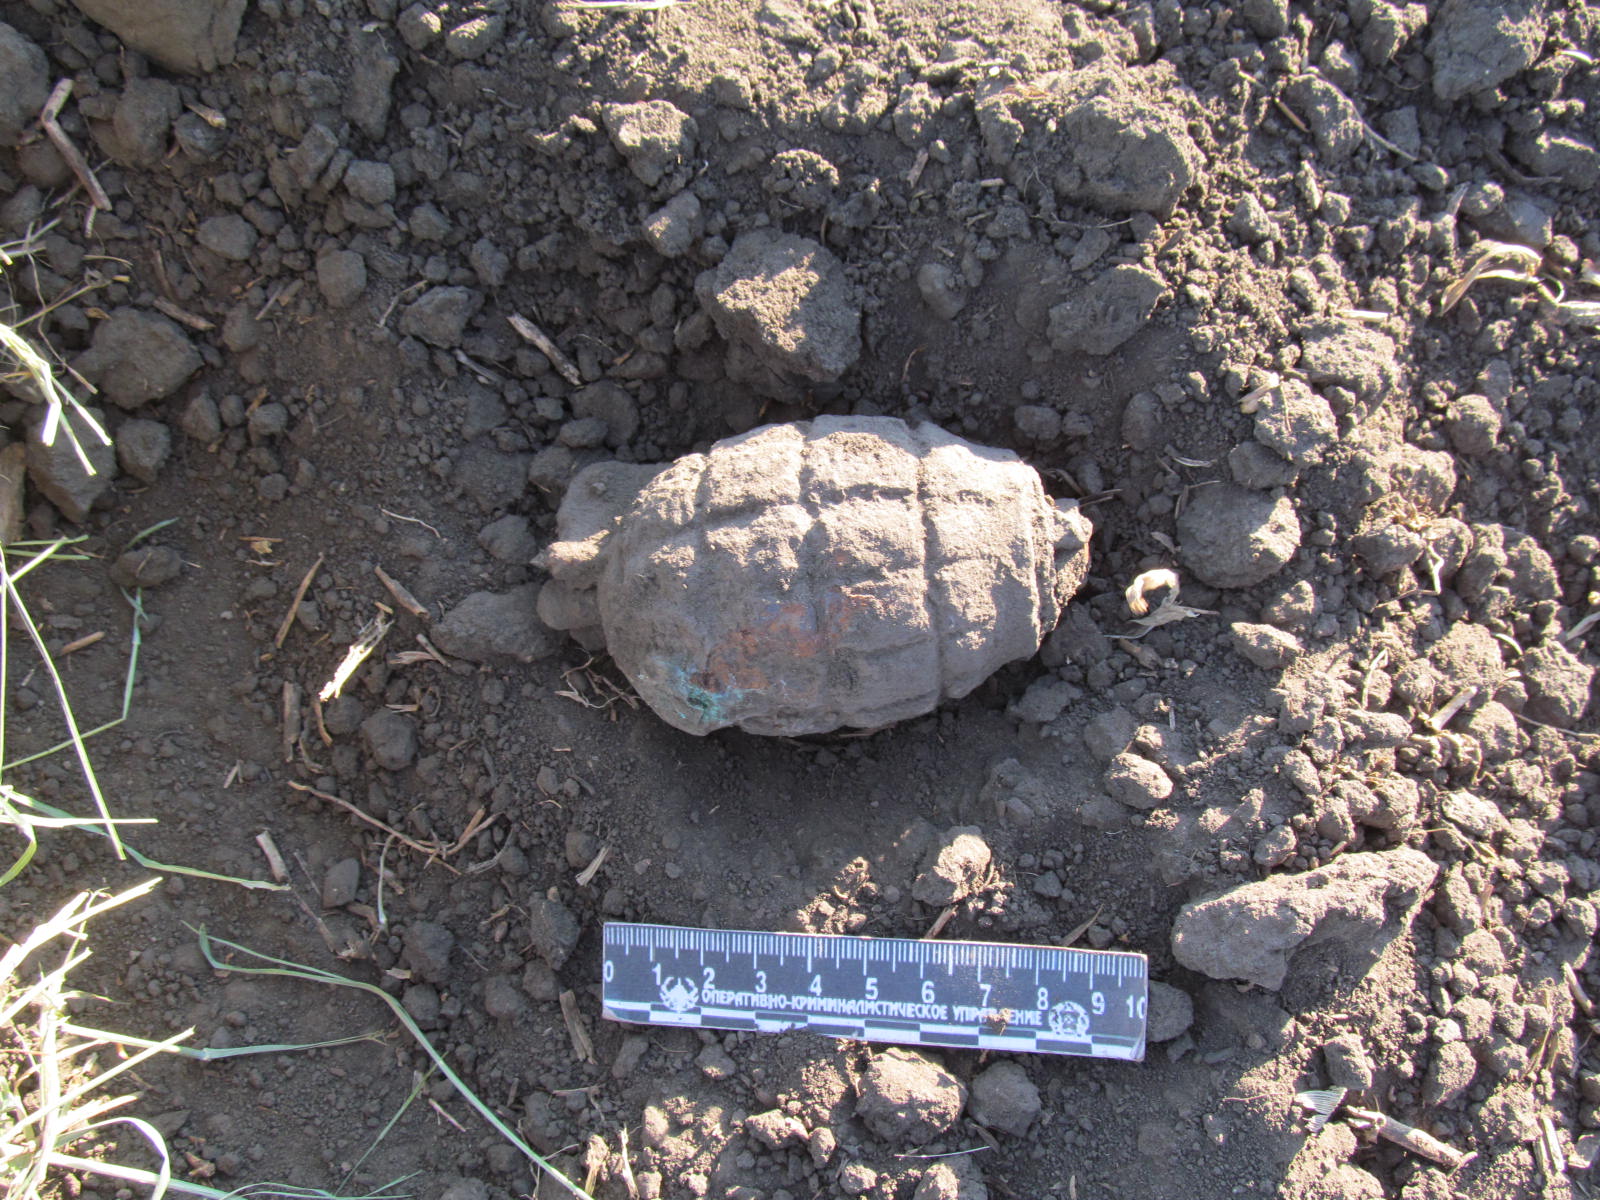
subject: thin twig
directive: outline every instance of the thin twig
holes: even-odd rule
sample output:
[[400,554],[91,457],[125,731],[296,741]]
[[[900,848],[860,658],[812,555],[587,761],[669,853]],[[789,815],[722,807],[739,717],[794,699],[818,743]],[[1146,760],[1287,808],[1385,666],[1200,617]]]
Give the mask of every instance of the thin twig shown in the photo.
[[310,795],[344,809],[352,815],[384,832],[405,845],[435,860],[455,874],[460,873],[443,859],[444,848],[437,844],[429,845],[418,841],[366,813],[350,802],[339,797],[294,780],[288,780],[288,785],[293,789]]
[[415,616],[426,619],[430,612],[407,588],[392,577],[380,566],[374,565],[374,574],[400,605]]
[[73,80],[65,77],[56,84],[40,115],[40,124],[62,157],[67,163],[87,193],[94,208],[109,211],[112,207],[110,200],[85,159],[58,124],[59,113],[72,92]]
[[511,314],[507,319],[516,333],[531,343],[547,357],[566,381],[574,386],[581,386],[583,380],[579,370],[544,331],[519,314]]
[[316,574],[324,564],[325,556],[320,553],[314,564],[300,582],[290,606],[277,632],[274,642],[275,647],[281,648],[295,619],[305,595]]

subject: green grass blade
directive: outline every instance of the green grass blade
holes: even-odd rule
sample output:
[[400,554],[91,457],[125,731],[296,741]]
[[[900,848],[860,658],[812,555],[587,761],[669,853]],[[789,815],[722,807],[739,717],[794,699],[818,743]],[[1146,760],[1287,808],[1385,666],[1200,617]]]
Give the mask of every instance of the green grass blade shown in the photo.
[[124,552],[133,548],[142,541],[163,529],[177,523],[178,517],[168,518],[135,533],[124,546]]
[[[86,741],[125,722],[131,712],[132,694],[142,642],[142,623],[145,615],[142,606],[142,591],[130,596],[124,591],[123,596],[134,610],[128,665],[125,677],[121,712],[118,716],[79,735],[79,740]],[[16,767],[48,757],[78,744],[70,738],[43,750],[0,766],[0,772],[10,771]]]
[[[187,877],[225,883],[253,890],[280,892],[289,890],[288,885],[262,880],[247,879],[187,866],[162,862],[145,855],[134,847],[123,843],[127,856],[146,869],[162,874],[179,874]],[[78,828],[88,833],[104,836],[103,823],[93,818],[76,817],[34,798],[18,796],[31,807],[63,827]],[[154,818],[113,818],[112,824],[133,824],[156,823]]]
[[[399,1001],[377,986],[313,967],[274,957],[219,937],[214,939],[203,929],[191,927],[197,936],[202,954],[215,969],[246,974],[277,976],[354,989],[374,995],[390,1009],[439,1071],[491,1127],[578,1200],[595,1199],[531,1147],[470,1089],[428,1039]],[[212,942],[259,961],[274,964],[270,967],[247,967],[220,961],[213,952]]]
[[62,715],[71,736],[71,743],[102,820],[106,834],[119,860],[127,857],[83,742],[64,683],[31,615],[2,556],[0,556],[0,579],[15,609],[38,652],[55,690]]
[[[10,827],[18,831],[25,839],[24,849],[0,877],[0,888],[15,879],[29,865],[36,853],[38,844],[32,821],[22,820],[20,815],[7,796],[0,795],[0,826]],[[3,679],[3,661],[0,662],[0,679]],[[0,619],[0,626],[5,623]],[[1,661],[4,653],[0,652]]]
[[329,1048],[363,1042],[381,1042],[385,1039],[382,1031],[375,1030],[364,1033],[309,1043],[264,1044],[230,1048],[192,1047],[174,1044],[193,1034],[192,1028],[169,1039],[157,1042],[130,1035],[110,1032],[65,1022],[60,1027],[63,1032],[119,1045],[143,1047],[148,1050],[161,1050],[199,1061],[218,1061],[239,1056]]
[[414,1071],[414,1083],[409,1093],[369,1146],[351,1167],[336,1190],[340,1194],[347,1187],[366,1160],[371,1156],[388,1136],[416,1100],[434,1073],[431,1068],[426,1074]]
[[[393,1190],[413,1176],[408,1174],[375,1191],[361,1196],[339,1198],[324,1190],[277,1183],[261,1183],[249,1184],[227,1191],[179,1179],[170,1179],[167,1186],[173,1192],[209,1200],[268,1200],[275,1197],[284,1200],[407,1200],[407,1194]],[[66,1170],[82,1172],[146,1186],[156,1184],[158,1177],[156,1172],[56,1152],[49,1155],[50,1165]]]

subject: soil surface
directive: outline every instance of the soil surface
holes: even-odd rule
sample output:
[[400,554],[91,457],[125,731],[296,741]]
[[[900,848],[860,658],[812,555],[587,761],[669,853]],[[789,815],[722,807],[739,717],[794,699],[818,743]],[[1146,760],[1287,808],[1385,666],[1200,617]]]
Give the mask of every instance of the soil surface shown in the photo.
[[[318,1051],[141,1067],[141,1111],[169,1136],[180,1172],[225,1188],[267,1179],[355,1194],[406,1174],[411,1195],[467,1200],[559,1192],[470,1109],[371,995],[209,969],[191,927],[390,990],[479,1097],[598,1197],[812,1198],[1549,1197],[1592,1194],[1600,1082],[1595,1020],[1600,738],[1591,701],[1600,589],[1596,9],[1537,1],[1177,0],[695,0],[654,11],[591,12],[528,0],[0,1],[0,238],[38,242],[4,274],[12,315],[58,355],[115,437],[92,477],[42,435],[21,385],[2,405],[5,537],[82,536],[83,560],[47,566],[23,585],[46,636],[60,663],[85,726],[119,711],[136,592],[147,617],[129,721],[90,742],[102,786],[131,843],[158,860],[267,881],[266,832],[292,889],[272,893],[174,875],[143,905],[105,920],[81,982],[94,1023],[221,1047],[378,1033],[377,1039]],[[1018,453],[1094,521],[1088,578],[1042,649],[932,714],[862,736],[685,735],[639,704],[616,669],[538,618],[560,497],[591,461],[664,462],[763,424],[822,414],[893,415]],[[618,1026],[598,1010],[603,920],[918,937],[951,910],[939,937],[1139,950],[1158,982],[1143,1063],[895,1050],[860,1042]],[[93,836],[62,833],[0,904],[8,936],[73,890],[140,877]],[[1330,1086],[1474,1159],[1454,1170],[1340,1118],[1313,1133],[1292,1098]],[[48,682],[18,651],[7,683],[11,756],[61,736]],[[73,812],[93,811],[75,765],[59,756],[13,769],[8,783]],[[59,124],[93,167],[110,209],[91,204],[35,118],[59,79],[73,82]],[[393,623],[337,699],[315,700],[370,620]],[[1152,592],[1141,624],[1123,594],[1141,572],[1170,569]],[[120,1194],[89,1176],[65,1195]],[[1499,273],[1453,288],[1477,262]]]

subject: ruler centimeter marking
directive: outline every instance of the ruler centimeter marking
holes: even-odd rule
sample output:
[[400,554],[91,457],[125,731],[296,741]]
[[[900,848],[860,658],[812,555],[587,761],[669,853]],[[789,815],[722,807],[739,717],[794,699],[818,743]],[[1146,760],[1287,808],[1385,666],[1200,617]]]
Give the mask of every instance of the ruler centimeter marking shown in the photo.
[[824,1036],[893,1043],[1072,1055],[1140,1061],[1145,1055],[1148,967],[1143,954],[1010,944],[722,930],[609,921],[604,927],[603,1015],[621,1022],[773,1032],[804,1029]]

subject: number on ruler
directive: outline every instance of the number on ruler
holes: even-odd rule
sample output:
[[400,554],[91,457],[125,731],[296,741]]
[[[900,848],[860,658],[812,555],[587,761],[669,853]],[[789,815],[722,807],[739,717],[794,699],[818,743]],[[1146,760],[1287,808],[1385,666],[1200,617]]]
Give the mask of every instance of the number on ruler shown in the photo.
[[936,994],[932,980],[926,980],[922,982],[921,991],[921,998],[923,1003],[930,1004],[934,1002]]

